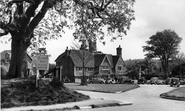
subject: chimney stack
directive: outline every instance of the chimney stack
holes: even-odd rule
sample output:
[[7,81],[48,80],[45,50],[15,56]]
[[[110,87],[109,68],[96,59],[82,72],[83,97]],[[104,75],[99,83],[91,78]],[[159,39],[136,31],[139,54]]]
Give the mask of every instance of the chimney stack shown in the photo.
[[119,46],[117,49],[116,47],[117,51],[117,56],[122,56],[122,49],[120,45]]
[[97,45],[96,47],[97,43],[96,45],[96,40],[92,40],[90,39],[88,40],[89,46],[89,52],[93,53],[97,51]]

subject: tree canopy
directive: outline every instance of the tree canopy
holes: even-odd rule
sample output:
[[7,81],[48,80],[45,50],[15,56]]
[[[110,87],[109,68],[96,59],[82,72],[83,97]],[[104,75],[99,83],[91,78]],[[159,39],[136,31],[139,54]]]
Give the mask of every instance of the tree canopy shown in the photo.
[[[92,39],[97,39],[103,40],[105,34],[102,28],[106,28],[107,34],[113,38],[111,39],[116,39],[117,37],[121,37],[130,29],[131,21],[135,19],[134,14],[133,6],[135,0],[4,0],[0,2],[1,9],[0,10],[0,27],[1,31],[0,36],[6,35],[9,33],[14,36],[19,30],[25,35],[24,39],[29,45],[32,44],[35,46],[39,44],[45,44],[45,40],[51,39],[55,39],[61,35],[61,31],[64,32],[64,27],[75,28],[74,37],[79,40],[83,38]],[[115,37],[112,33],[116,33]]]
[[146,55],[149,58],[159,58],[162,64],[163,71],[164,71],[166,75],[168,70],[169,59],[172,58],[173,55],[178,53],[178,51],[179,45],[182,39],[182,38],[178,36],[176,32],[169,29],[166,29],[166,30],[159,32],[158,32],[154,35],[153,35],[149,38],[150,40],[145,42],[148,44],[145,46],[143,46],[143,50],[147,52]]
[[45,44],[45,40],[55,39],[61,36],[61,32],[64,32],[64,27],[73,28],[75,29],[74,36],[75,39],[84,40],[90,40],[88,39],[94,40],[98,39],[103,40],[105,35],[104,28],[106,28],[107,34],[114,39],[121,37],[130,29],[131,21],[135,19],[134,16],[134,11],[133,7],[135,0],[0,0],[0,37],[9,34],[11,35],[11,54],[12,54],[11,58],[9,74],[14,75],[14,77],[17,77],[22,69],[22,62],[23,64],[22,58],[24,58],[28,47],[38,47],[38,44]]

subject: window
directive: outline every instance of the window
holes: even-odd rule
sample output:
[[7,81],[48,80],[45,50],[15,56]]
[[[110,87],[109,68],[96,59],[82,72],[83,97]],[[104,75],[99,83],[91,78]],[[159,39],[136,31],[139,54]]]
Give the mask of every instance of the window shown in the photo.
[[102,70],[102,73],[106,74],[110,74],[110,70]]
[[87,68],[88,71],[93,71],[93,68]]
[[102,70],[109,70],[109,66],[102,66]]
[[122,70],[122,68],[123,67],[119,66],[118,65],[117,70]]
[[77,66],[76,71],[82,71],[82,67],[78,67]]

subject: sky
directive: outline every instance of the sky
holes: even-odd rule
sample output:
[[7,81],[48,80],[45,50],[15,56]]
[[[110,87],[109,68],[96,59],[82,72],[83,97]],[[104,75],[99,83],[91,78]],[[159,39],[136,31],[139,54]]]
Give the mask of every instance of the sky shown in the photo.
[[[130,30],[127,33],[127,35],[123,36],[122,40],[118,39],[113,42],[110,41],[111,38],[107,38],[105,37],[106,42],[106,46],[101,43],[97,41],[97,49],[98,51],[102,51],[104,53],[116,55],[116,48],[120,45],[122,48],[122,56],[124,60],[133,59],[141,59],[145,58],[142,46],[146,46],[146,41],[148,41],[150,36],[155,35],[157,31],[162,31],[165,29],[171,29],[175,31],[179,36],[183,38],[182,42],[180,44],[180,52],[181,52],[185,53],[185,13],[184,15],[185,9],[185,0],[136,0],[134,7],[136,20],[132,22]],[[57,40],[55,40],[47,41],[47,45],[45,46],[48,52],[51,56],[50,59],[50,63],[54,63],[55,59],[62,53],[65,51],[66,47],[70,49],[73,44],[74,39],[72,35],[72,31],[67,29],[63,35],[62,37]],[[10,50],[10,43],[6,44],[1,44],[0,42],[0,52],[4,50]]]

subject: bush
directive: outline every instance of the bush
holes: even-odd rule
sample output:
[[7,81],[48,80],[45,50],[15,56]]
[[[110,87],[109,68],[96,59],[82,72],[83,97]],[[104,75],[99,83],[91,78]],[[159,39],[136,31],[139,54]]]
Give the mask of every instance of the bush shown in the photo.
[[60,103],[72,102],[84,100],[89,99],[90,97],[69,89],[64,86],[61,82],[59,84],[59,81],[51,81],[53,82],[45,81],[41,80],[39,83],[39,88],[36,88],[35,85],[35,81],[31,79],[23,79],[19,81],[9,82],[11,83],[7,86],[1,88],[1,107],[3,108],[7,108],[17,106],[21,106],[40,105],[46,105]]

